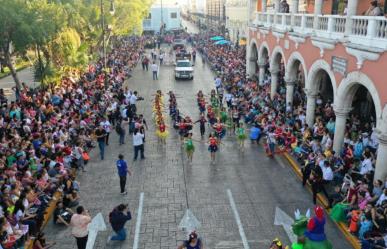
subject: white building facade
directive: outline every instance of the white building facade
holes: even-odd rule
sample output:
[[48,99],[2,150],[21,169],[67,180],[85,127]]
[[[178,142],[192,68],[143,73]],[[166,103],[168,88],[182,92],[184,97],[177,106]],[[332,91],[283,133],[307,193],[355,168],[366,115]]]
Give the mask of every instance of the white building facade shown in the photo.
[[165,31],[180,29],[181,28],[181,24],[180,7],[175,5],[153,5],[150,10],[150,12],[147,18],[143,20],[143,31],[152,31],[156,33],[160,31],[162,25],[165,25]]

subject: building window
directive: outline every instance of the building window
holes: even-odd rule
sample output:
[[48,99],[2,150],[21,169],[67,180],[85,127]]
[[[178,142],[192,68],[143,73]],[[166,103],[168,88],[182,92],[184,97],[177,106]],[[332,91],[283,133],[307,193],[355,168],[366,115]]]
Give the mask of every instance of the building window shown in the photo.
[[170,14],[172,19],[176,19],[177,17],[177,13],[175,12],[173,12]]

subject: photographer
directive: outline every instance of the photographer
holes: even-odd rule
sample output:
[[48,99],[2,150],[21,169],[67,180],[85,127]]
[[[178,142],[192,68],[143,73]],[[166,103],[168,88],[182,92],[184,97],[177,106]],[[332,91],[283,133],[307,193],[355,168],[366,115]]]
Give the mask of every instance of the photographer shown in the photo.
[[126,239],[126,231],[124,227],[126,222],[130,220],[131,220],[132,217],[127,204],[120,204],[111,211],[109,215],[109,221],[111,225],[113,230],[113,231],[117,234],[113,236],[109,236],[108,241],[108,242],[111,240],[122,241]]
[[73,212],[72,210],[63,206],[63,202],[59,201],[56,206],[56,209],[54,210],[53,219],[54,224],[64,224],[67,226],[69,226]]

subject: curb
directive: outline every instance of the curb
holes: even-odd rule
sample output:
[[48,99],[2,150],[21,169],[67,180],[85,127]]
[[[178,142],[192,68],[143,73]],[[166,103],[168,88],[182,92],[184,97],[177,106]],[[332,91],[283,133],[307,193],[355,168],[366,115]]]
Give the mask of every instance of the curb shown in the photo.
[[[354,249],[361,249],[361,245],[360,242],[357,237],[353,236],[350,232],[349,234],[348,229],[346,224],[342,222],[336,222],[332,220],[336,225],[342,233],[347,241],[351,244]],[[302,174],[298,164],[287,151],[283,155],[289,163],[293,170],[296,174],[299,179],[302,180]],[[318,193],[317,195],[317,199],[319,203],[320,203],[324,206],[328,206],[328,202],[327,200],[322,194]],[[307,184],[307,189],[311,192],[312,192],[311,188],[309,184]],[[325,209],[328,214],[330,210]]]
[[[44,220],[42,224],[41,231],[43,231],[43,228],[46,226],[55,210],[57,202],[61,199],[62,193],[58,191],[54,193],[53,198],[50,202],[48,206],[45,211],[44,218]],[[32,240],[29,241],[31,242],[25,244],[25,248],[28,249],[32,249],[34,241]]]

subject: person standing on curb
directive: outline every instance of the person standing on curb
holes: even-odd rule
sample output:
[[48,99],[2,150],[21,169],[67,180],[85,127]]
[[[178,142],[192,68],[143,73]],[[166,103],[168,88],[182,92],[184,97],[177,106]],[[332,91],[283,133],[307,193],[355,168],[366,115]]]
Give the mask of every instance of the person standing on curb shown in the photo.
[[119,177],[120,179],[120,188],[121,192],[119,192],[123,195],[127,195],[127,191],[125,190],[127,175],[128,173],[130,177],[132,175],[130,170],[129,170],[127,166],[127,162],[124,160],[124,156],[121,154],[120,153],[118,157],[119,159],[116,163],[117,168]]
[[107,242],[108,243],[111,241],[124,241],[126,238],[126,230],[124,227],[126,222],[132,219],[131,214],[131,213],[128,208],[128,204],[120,204],[111,211],[109,215],[109,221],[111,225],[113,230],[113,231],[117,234],[113,236],[109,236]]
[[153,75],[153,80],[158,80],[158,66],[154,60],[151,66],[151,70]]
[[138,152],[140,151],[141,157],[141,159],[145,159],[144,152],[144,135],[140,130],[136,128],[133,135],[134,156],[134,159],[132,160],[136,161],[138,156]]
[[104,154],[106,138],[106,132],[103,128],[102,126],[98,126],[97,130],[95,131],[95,135],[97,139],[98,144],[100,152],[100,156],[101,160],[104,160]]
[[76,214],[73,215],[71,219],[70,224],[72,227],[72,235],[75,237],[78,249],[85,249],[87,244],[88,236],[88,225],[91,221],[90,213],[86,210],[85,210],[83,206],[78,206],[76,210]]

